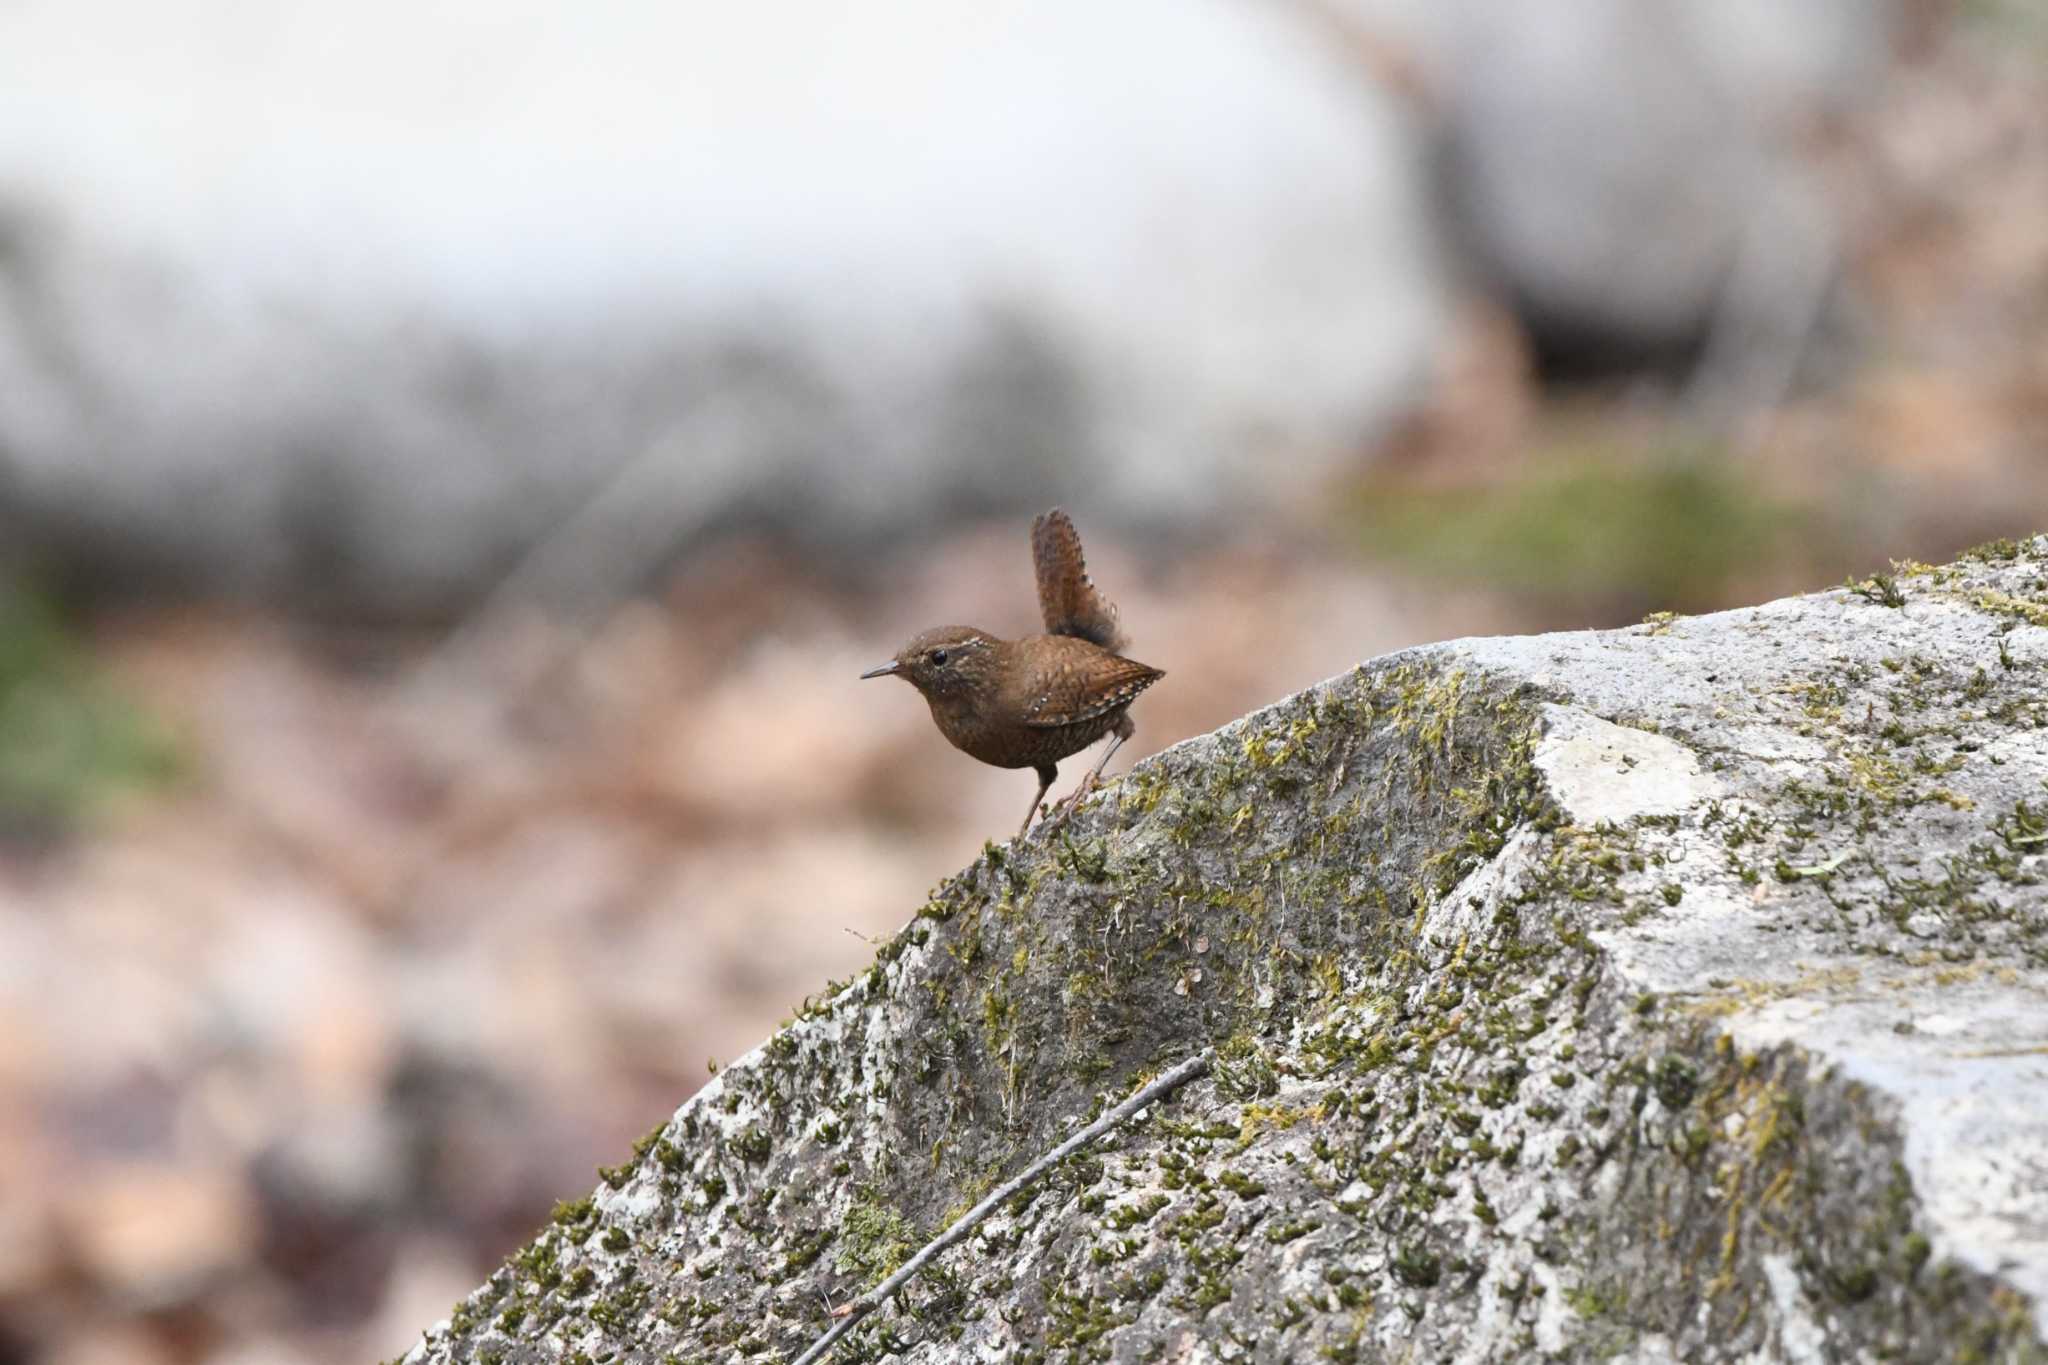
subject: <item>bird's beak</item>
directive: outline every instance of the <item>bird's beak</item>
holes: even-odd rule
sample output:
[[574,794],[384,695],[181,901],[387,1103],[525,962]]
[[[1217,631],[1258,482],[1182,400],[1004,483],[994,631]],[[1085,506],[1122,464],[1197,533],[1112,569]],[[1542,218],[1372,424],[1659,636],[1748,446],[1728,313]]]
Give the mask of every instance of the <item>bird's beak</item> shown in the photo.
[[887,664],[870,670],[860,675],[861,680],[871,679],[896,674],[900,669],[900,662],[892,661]]

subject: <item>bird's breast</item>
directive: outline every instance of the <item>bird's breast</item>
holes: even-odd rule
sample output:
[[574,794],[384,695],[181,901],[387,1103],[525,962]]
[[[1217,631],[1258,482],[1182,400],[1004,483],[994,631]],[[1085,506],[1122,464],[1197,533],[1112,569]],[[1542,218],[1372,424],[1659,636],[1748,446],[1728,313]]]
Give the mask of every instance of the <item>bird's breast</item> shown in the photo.
[[1001,698],[987,698],[978,703],[975,698],[931,698],[931,712],[938,729],[954,747],[989,765],[1005,768],[1024,768],[1055,761],[1074,751],[1073,737],[1027,726],[1013,708],[1000,705]]

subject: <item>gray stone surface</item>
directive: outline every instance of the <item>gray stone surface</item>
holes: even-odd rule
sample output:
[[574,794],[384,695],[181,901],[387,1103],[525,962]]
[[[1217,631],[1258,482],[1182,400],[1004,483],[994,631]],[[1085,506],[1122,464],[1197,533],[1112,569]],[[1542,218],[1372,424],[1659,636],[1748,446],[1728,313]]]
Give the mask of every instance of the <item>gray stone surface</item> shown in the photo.
[[1451,642],[1382,659],[1157,756],[1095,798],[1065,829],[999,847],[944,884],[861,978],[825,990],[761,1048],[727,1069],[415,1347],[410,1361],[785,1361],[931,1230],[1154,1071],[1209,1045],[1218,1068],[1012,1204],[840,1348],[840,1360],[2040,1360],[2048,1257],[2048,907],[2040,881],[2048,818],[2048,537],[1846,590],[1611,632]]

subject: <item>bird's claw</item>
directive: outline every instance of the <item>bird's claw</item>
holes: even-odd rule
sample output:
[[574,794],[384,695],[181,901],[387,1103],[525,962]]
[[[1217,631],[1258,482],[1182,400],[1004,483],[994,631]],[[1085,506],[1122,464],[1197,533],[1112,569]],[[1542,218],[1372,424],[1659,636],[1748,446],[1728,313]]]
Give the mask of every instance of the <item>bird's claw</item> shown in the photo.
[[1099,777],[1091,771],[1084,776],[1081,782],[1068,797],[1048,805],[1043,816],[1038,822],[1038,829],[1054,829],[1063,828],[1085,799],[1100,787]]

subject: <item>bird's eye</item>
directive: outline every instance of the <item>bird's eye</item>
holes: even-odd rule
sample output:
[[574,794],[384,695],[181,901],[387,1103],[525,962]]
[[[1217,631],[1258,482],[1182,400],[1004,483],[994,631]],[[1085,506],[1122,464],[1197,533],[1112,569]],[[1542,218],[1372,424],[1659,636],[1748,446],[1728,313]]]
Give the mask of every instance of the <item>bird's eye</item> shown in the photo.
[[948,660],[948,652],[944,649],[936,649],[931,652],[929,657],[932,664],[936,666],[944,666]]

